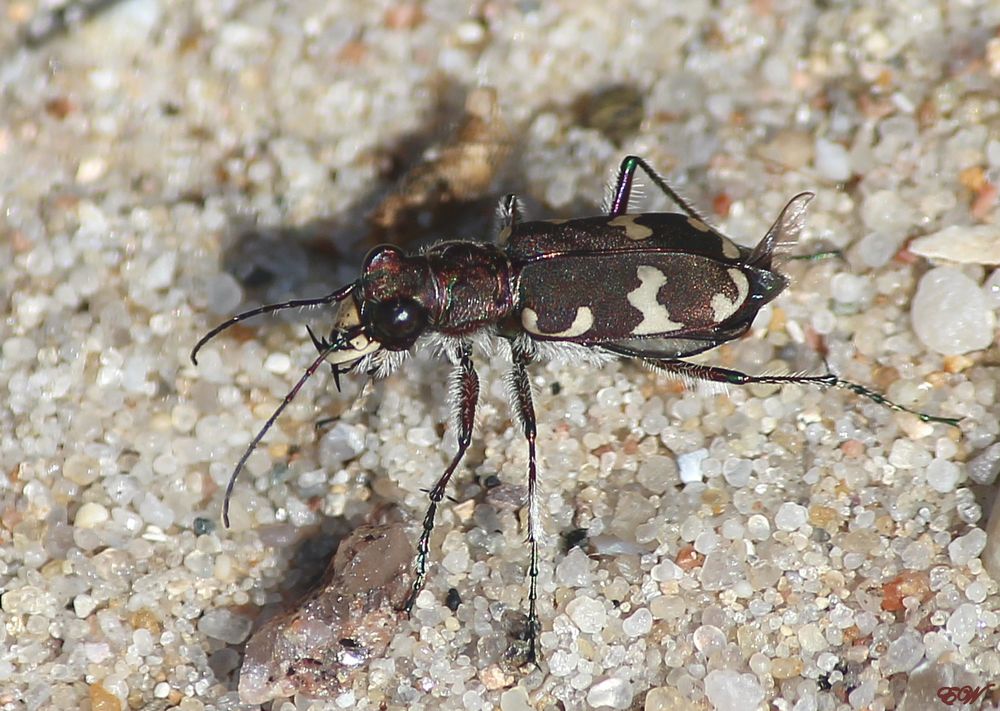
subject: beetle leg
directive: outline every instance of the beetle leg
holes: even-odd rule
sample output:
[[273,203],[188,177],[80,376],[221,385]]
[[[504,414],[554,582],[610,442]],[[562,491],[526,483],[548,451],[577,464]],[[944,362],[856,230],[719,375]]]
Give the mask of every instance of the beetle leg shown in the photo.
[[515,416],[519,420],[528,444],[528,534],[527,539],[530,546],[529,558],[528,623],[528,661],[533,664],[536,660],[536,635],[540,627],[538,620],[536,607],[538,575],[538,551],[539,517],[537,496],[536,437],[536,423],[529,380],[526,367],[533,355],[521,340],[511,340],[513,367],[510,378],[512,404]]
[[629,200],[632,191],[634,175],[637,168],[641,168],[658,188],[679,206],[687,215],[704,223],[709,224],[702,214],[687,201],[683,198],[661,177],[653,169],[645,160],[637,156],[629,155],[624,158],[620,167],[609,211],[608,217],[618,217],[628,212]]
[[444,498],[447,485],[452,475],[461,461],[471,441],[479,392],[479,380],[471,358],[471,344],[464,342],[457,348],[456,355],[458,365],[452,382],[451,393],[455,402],[458,431],[458,450],[447,468],[435,485],[428,493],[429,505],[424,518],[422,532],[418,544],[415,565],[416,574],[412,588],[403,608],[408,614],[412,609],[417,596],[424,586],[429,553],[430,539],[433,530],[437,506]]
[[951,418],[932,415],[914,410],[898,404],[890,400],[883,395],[862,385],[842,379],[832,373],[817,376],[797,375],[750,375],[739,371],[713,366],[697,364],[675,359],[656,360],[652,359],[642,359],[652,369],[662,372],[672,373],[697,379],[736,385],[759,383],[786,384],[806,384],[824,387],[835,387],[848,390],[890,409],[909,413],[914,415],[924,422],[937,422],[957,427],[961,418]]
[[513,230],[520,221],[521,216],[517,197],[514,193],[510,193],[501,198],[497,206],[496,218],[498,223],[497,238],[497,243],[501,245],[506,244]]

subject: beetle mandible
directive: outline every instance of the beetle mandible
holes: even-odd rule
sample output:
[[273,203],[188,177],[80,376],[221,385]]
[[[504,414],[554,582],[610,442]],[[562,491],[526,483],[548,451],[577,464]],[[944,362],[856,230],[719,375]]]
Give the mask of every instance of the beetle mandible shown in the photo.
[[[458,450],[431,490],[418,544],[413,587],[404,609],[409,612],[424,584],[435,515],[449,482],[471,442],[479,391],[472,346],[477,338],[507,343],[512,363],[510,378],[512,409],[528,446],[527,541],[529,545],[527,659],[536,659],[539,512],[537,506],[536,424],[527,366],[534,360],[551,356],[637,359],[654,370],[683,377],[735,385],[758,383],[792,383],[844,388],[894,410],[910,412],[924,421],[957,425],[958,419],[923,414],[888,400],[878,392],[833,375],[756,375],[682,360],[746,334],[759,310],[787,287],[787,279],[771,266],[775,245],[797,240],[812,193],[804,192],[793,197],[758,244],[752,249],[740,246],[719,232],[640,157],[628,155],[621,164],[606,215],[565,220],[521,221],[516,197],[508,194],[499,204],[502,227],[496,244],[467,241],[446,241],[414,255],[391,245],[376,246],[366,257],[358,280],[325,296],[266,305],[240,314],[212,329],[194,347],[191,357],[220,332],[247,318],[284,309],[335,304],[338,310],[328,336],[320,337],[308,330],[319,354],[248,445],[232,474],[225,493],[223,516],[227,527],[230,498],[238,475],[256,446],[305,383],[324,361],[331,365],[338,388],[340,375],[359,369],[374,379],[386,376],[400,363],[400,354],[425,341],[436,342],[456,365],[451,389],[458,434]],[[641,169],[684,213],[626,213],[636,170]]]

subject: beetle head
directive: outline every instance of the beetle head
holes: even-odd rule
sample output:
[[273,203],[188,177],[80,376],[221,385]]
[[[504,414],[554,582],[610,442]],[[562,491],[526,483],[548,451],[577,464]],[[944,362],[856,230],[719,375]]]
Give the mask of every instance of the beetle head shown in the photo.
[[431,280],[427,269],[419,261],[408,258],[396,246],[384,245],[373,249],[366,258],[358,285],[357,298],[360,303],[359,320],[364,329],[365,337],[377,342],[388,351],[400,351],[409,349],[426,330],[430,321],[430,315],[426,304],[428,291]]

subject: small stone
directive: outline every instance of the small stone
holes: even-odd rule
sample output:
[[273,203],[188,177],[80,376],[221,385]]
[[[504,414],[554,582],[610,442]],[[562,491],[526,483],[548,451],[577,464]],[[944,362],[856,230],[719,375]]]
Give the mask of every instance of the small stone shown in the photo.
[[211,313],[218,315],[229,315],[238,307],[243,298],[243,291],[238,281],[228,272],[222,272],[213,277],[206,285],[206,306]]
[[974,528],[968,533],[953,540],[948,546],[948,550],[950,558],[953,564],[957,566],[964,566],[981,554],[985,547],[987,542],[987,536],[986,532],[979,528]]
[[745,578],[745,567],[742,562],[733,556],[727,551],[717,551],[706,556],[703,563],[699,578],[705,590],[723,590],[729,588]]
[[779,530],[788,531],[795,531],[805,524],[808,518],[808,511],[804,506],[791,502],[785,502],[780,506],[778,511],[775,516],[775,525]]
[[957,263],[966,263],[986,265],[1000,264],[1000,225],[990,224],[981,225],[951,225],[937,232],[912,240],[908,246],[909,251],[920,256],[934,260],[944,260]]
[[751,460],[743,459],[729,458],[724,462],[722,470],[723,476],[730,487],[739,489],[747,486],[753,473]]
[[832,533],[838,529],[840,525],[841,518],[836,509],[827,506],[815,505],[809,508],[809,523],[815,527],[820,528]]
[[866,709],[870,707],[875,699],[876,685],[875,680],[864,680],[848,694],[848,701],[853,709]]
[[146,289],[153,290],[158,290],[168,288],[174,281],[174,273],[176,268],[177,254],[175,251],[165,251],[149,265],[143,277],[143,285]]
[[686,711],[690,706],[688,699],[675,688],[671,687],[656,687],[649,690],[645,698],[643,711]]
[[980,618],[977,606],[971,603],[964,603],[953,612],[946,623],[946,629],[955,645],[961,645],[969,643],[975,636],[978,622]]
[[919,338],[929,349],[945,355],[959,354],[987,348],[994,338],[995,316],[981,287],[961,271],[951,267],[938,267],[928,272],[921,278],[912,302],[911,314],[914,330]]
[[915,570],[926,570],[932,564],[935,552],[934,546],[925,537],[909,542],[903,549],[900,555],[902,562],[908,569]]
[[[514,678],[512,674],[503,670],[496,664],[492,664],[482,671],[479,676],[480,680],[488,691],[493,691],[501,688],[510,687],[514,682]],[[517,703],[521,696],[517,694],[510,697],[509,703],[513,704]],[[503,696],[501,696],[501,709],[508,708],[512,709],[517,708],[529,708],[522,706],[516,706],[504,707]],[[525,700],[521,703],[527,703],[527,695],[522,688],[521,692]]]
[[152,635],[148,629],[138,629],[133,631],[132,638],[134,647],[137,654],[142,657],[150,655],[154,650],[154,641]]
[[966,598],[971,602],[976,603],[981,603],[986,600],[989,591],[987,585],[978,580],[969,584],[965,591]]
[[651,455],[639,464],[636,479],[641,485],[653,493],[662,494],[666,492],[676,484],[678,466],[672,458],[661,455]]
[[692,638],[696,648],[705,656],[707,657],[716,652],[720,651],[725,647],[726,641],[725,635],[716,625],[703,625],[694,631]]
[[912,207],[903,201],[898,192],[894,190],[884,189],[872,193],[865,198],[861,207],[861,217],[864,224],[868,229],[876,232],[901,233],[916,219]]
[[771,660],[770,672],[773,677],[778,680],[782,680],[792,678],[800,675],[803,669],[803,662],[801,658],[795,657],[790,658],[776,658]]
[[677,456],[677,464],[679,472],[679,477],[682,483],[688,484],[702,481],[701,462],[710,456],[707,449],[700,449],[692,452]]
[[634,693],[631,684],[624,679],[617,677],[611,677],[596,682],[589,690],[587,694],[587,701],[590,707],[595,708],[609,707],[616,709],[626,709],[630,707]]
[[580,588],[589,586],[592,582],[593,576],[591,570],[592,562],[586,553],[578,547],[572,549],[556,566],[555,576],[558,583],[563,586]]
[[957,483],[960,477],[960,471],[958,466],[954,463],[945,459],[933,459],[927,467],[926,473],[927,483],[935,490],[941,493],[948,493],[954,490]]
[[198,622],[198,630],[207,636],[224,641],[229,644],[238,644],[244,641],[250,633],[252,626],[252,620],[241,615],[237,615],[226,609],[213,609],[205,612]]
[[862,277],[845,272],[841,272],[834,276],[830,281],[831,296],[838,302],[845,304],[852,304],[858,302],[863,297],[868,286],[868,282]]
[[74,454],[67,457],[63,465],[63,475],[72,482],[81,486],[87,486],[95,481],[101,475],[100,466],[98,461],[88,456],[78,454]]
[[279,352],[271,352],[265,359],[263,366],[269,372],[276,374],[285,374],[291,369],[291,359],[287,353]]
[[523,687],[517,686],[506,691],[501,694],[500,701],[500,711],[533,711],[533,707],[530,703],[527,691]]
[[899,637],[891,642],[885,654],[881,660],[882,673],[886,676],[897,673],[912,671],[923,658],[925,649],[921,635],[914,630],[908,629]]
[[988,447],[967,462],[966,469],[969,479],[978,484],[985,485],[992,485],[1000,473],[1000,441]]
[[90,701],[92,711],[121,711],[121,704],[117,696],[108,691],[101,683],[90,685],[89,690]]
[[170,692],[170,685],[166,682],[160,682],[156,684],[153,690],[153,694],[154,698],[163,699],[167,698]]
[[94,528],[110,519],[110,515],[106,507],[98,503],[92,502],[86,502],[78,510],[74,519],[74,526],[81,528]]
[[174,512],[154,495],[148,491],[139,506],[139,513],[145,522],[158,527],[163,530],[168,529],[174,522]]
[[815,144],[815,154],[814,159],[816,168],[820,175],[831,182],[844,182],[851,177],[850,157],[848,152],[843,145],[818,137]]
[[811,653],[815,653],[826,649],[828,645],[827,641],[819,627],[816,623],[809,623],[799,628],[798,635],[799,642],[804,650]]
[[753,540],[767,540],[770,536],[771,530],[770,523],[766,517],[760,514],[753,514],[747,520],[747,532]]
[[650,577],[657,582],[661,582],[679,580],[684,577],[684,571],[673,561],[669,559],[665,559],[653,567],[650,572]]
[[74,612],[79,619],[84,619],[90,616],[97,606],[96,600],[91,596],[87,594],[79,594],[73,600]]
[[716,669],[707,674],[704,681],[706,695],[717,711],[743,711],[756,708],[764,698],[764,692],[756,676],[749,673],[743,674],[731,669]]
[[354,458],[364,451],[365,445],[365,437],[362,429],[349,423],[338,422],[323,436],[320,442],[319,455],[320,464],[327,468],[339,469],[342,464]]
[[927,573],[916,571],[905,571],[883,584],[883,599],[881,605],[882,609],[891,612],[898,612],[904,608],[903,602],[905,598],[913,598],[922,602],[930,593],[930,586]]
[[622,621],[622,629],[625,634],[630,637],[639,637],[647,634],[651,631],[653,622],[653,617],[650,611],[646,608],[641,608],[634,613]]
[[604,628],[607,620],[607,613],[603,603],[592,598],[586,597],[578,597],[568,603],[566,610],[567,614],[576,626],[583,632],[587,634],[596,634]]

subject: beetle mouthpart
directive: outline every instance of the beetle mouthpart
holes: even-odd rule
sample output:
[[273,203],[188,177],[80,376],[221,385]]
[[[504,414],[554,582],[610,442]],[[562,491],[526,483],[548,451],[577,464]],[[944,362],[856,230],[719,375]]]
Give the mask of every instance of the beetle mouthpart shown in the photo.
[[340,308],[337,312],[337,317],[333,324],[333,333],[330,339],[334,349],[326,358],[327,363],[334,366],[343,366],[340,371],[345,372],[351,368],[355,362],[382,349],[382,344],[368,337],[361,323],[361,312],[353,299],[346,299],[340,303]]

